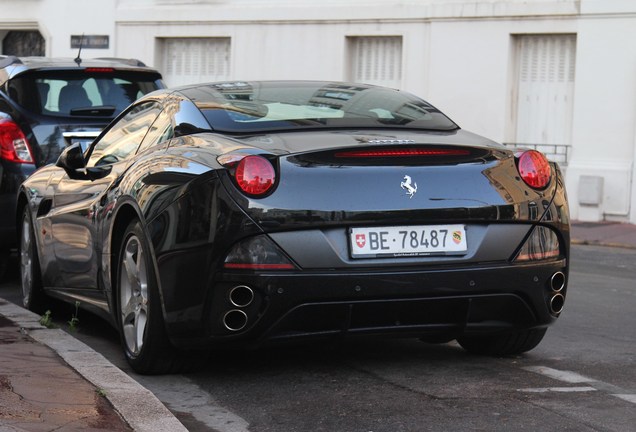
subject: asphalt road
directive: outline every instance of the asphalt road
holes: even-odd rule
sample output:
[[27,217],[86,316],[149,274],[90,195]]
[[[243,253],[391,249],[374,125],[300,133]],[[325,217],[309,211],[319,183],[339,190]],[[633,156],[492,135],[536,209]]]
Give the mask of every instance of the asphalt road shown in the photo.
[[[206,366],[191,374],[155,377],[134,376],[167,405],[191,431],[245,432],[340,431],[527,431],[548,430],[571,431],[636,431],[636,250],[574,245],[568,296],[564,313],[539,346],[526,355],[510,358],[487,358],[468,355],[457,344],[429,345],[413,340],[358,341],[339,346],[316,345],[229,353],[208,358]],[[114,363],[127,370],[117,344],[117,334],[100,320],[81,310],[79,328],[75,335],[105,355]],[[0,297],[18,300],[17,281],[0,283]],[[55,306],[54,312],[62,326],[73,311],[65,306]]]

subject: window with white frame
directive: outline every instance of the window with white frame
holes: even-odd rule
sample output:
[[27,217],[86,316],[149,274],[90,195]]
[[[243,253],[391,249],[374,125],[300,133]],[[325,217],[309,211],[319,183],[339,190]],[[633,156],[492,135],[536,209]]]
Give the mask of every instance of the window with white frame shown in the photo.
[[229,80],[230,74],[231,39],[223,37],[213,38],[166,38],[161,40],[161,72],[166,83],[170,86],[176,86],[194,83]]
[[[543,34],[541,35],[518,35],[514,37],[516,56],[516,82],[515,91],[516,97],[513,101],[513,112],[515,116],[515,142],[520,145],[555,146],[555,153],[568,153],[560,151],[571,145],[571,136],[576,54],[576,34]],[[557,160],[566,164],[567,160]]]
[[348,37],[348,43],[350,76],[350,80],[354,82],[386,86],[394,88],[400,88],[402,77],[402,36],[371,36],[357,37]]

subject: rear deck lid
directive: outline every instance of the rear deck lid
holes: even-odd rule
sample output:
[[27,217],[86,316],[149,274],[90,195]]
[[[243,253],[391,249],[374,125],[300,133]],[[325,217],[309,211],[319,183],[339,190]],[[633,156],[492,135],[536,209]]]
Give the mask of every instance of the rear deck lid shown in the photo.
[[375,135],[371,138],[362,134],[316,133],[306,138],[310,141],[322,141],[315,151],[291,153],[303,145],[302,136],[279,135],[255,138],[269,144],[262,146],[262,155],[269,159],[276,171],[275,184],[265,195],[256,197],[243,194],[230,173],[228,186],[239,205],[266,230],[296,229],[315,225],[332,226],[343,225],[445,223],[473,220],[477,221],[512,220],[518,213],[518,205],[550,195],[550,190],[537,191],[530,189],[519,177],[514,155],[509,150],[469,133],[459,131],[448,135],[413,133],[391,137]]

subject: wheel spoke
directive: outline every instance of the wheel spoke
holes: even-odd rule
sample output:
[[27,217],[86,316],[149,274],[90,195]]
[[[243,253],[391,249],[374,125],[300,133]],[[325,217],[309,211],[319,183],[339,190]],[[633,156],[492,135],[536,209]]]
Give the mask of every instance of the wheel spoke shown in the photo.
[[141,305],[137,304],[134,306],[131,305],[132,310],[125,316],[124,327],[124,333],[127,345],[130,351],[135,354],[138,354],[143,345],[144,333],[146,328],[147,314],[145,308],[140,307]]
[[124,322],[131,322],[135,320],[134,316],[137,309],[138,303],[138,298],[133,296],[129,298],[127,303],[122,309],[122,316]]
[[131,353],[136,353],[137,351],[136,339],[135,328],[133,324],[125,324],[123,327],[124,340],[128,349]]
[[147,277],[146,262],[144,252],[140,247],[138,253],[137,261],[138,265],[137,270],[137,281],[140,293],[144,300],[148,299],[147,298]]
[[135,260],[137,254],[138,255],[136,244],[130,244],[129,242],[129,247],[126,248],[125,257],[123,264],[127,275],[130,286],[134,289],[138,284],[138,276],[139,272],[138,268],[138,264]]
[[137,352],[140,351],[143,345],[145,329],[146,329],[147,316],[145,311],[139,310],[137,314],[136,327],[135,325],[136,333]]

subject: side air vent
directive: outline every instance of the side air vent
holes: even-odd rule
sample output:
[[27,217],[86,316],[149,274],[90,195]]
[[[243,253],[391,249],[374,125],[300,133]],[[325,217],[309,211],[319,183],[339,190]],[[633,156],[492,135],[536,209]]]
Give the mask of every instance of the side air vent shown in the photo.
[[43,199],[40,203],[37,213],[37,217],[40,217],[46,215],[51,210],[52,204],[52,200],[50,199]]

